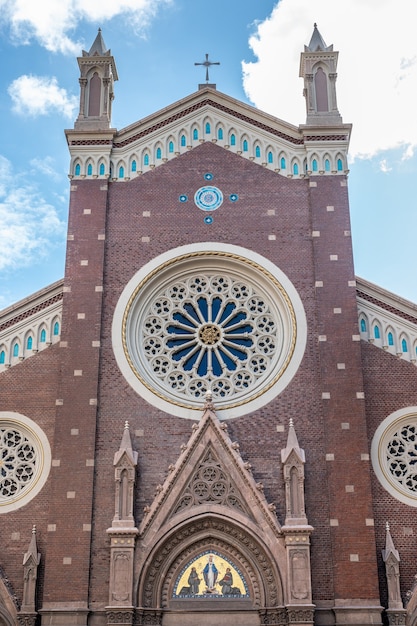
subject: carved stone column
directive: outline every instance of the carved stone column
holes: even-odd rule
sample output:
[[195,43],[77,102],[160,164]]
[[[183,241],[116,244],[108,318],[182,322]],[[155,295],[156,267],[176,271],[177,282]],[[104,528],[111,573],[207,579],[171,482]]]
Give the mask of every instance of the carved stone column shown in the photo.
[[288,595],[286,602],[289,623],[297,624],[313,623],[314,609],[312,601],[310,552],[310,535],[313,529],[308,523],[305,508],[304,485],[304,471],[305,457],[304,450],[300,448],[292,420],[290,420],[286,448],[281,451],[281,458],[283,469],[286,493],[286,515],[285,524],[282,528],[285,538],[287,557]]
[[109,593],[109,605],[106,609],[108,624],[117,624],[129,626],[133,623],[134,610],[133,603],[133,574],[135,542],[139,530],[135,527],[133,511],[134,489],[138,454],[132,448],[128,423],[126,422],[120,447],[114,458],[115,476],[115,512],[111,528],[106,531],[110,537],[110,570]]

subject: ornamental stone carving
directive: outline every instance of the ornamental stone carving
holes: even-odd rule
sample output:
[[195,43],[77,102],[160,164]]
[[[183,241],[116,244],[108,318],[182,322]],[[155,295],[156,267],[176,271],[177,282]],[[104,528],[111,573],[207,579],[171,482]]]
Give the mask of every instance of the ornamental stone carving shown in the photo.
[[249,514],[244,505],[243,500],[239,491],[233,484],[217,458],[213,450],[209,449],[183,492],[177,502],[173,510],[174,514],[184,509],[194,506],[206,503],[213,503],[238,509]]

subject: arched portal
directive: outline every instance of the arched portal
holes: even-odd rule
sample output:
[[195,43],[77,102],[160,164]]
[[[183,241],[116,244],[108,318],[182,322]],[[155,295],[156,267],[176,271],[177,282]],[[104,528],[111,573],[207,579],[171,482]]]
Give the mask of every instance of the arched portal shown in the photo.
[[[205,514],[191,520],[168,533],[154,548],[139,571],[137,595],[138,624],[153,623],[165,626],[190,623],[211,624],[215,613],[216,624],[224,624],[249,626],[261,624],[261,614],[266,611],[285,616],[283,584],[280,567],[284,567],[282,547],[275,555],[252,530],[222,516]],[[212,573],[209,581],[209,567]]]

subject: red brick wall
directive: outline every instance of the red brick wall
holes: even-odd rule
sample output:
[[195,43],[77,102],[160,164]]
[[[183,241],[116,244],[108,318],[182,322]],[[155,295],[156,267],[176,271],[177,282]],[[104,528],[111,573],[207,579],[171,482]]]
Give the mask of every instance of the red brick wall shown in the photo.
[[[365,526],[365,517],[372,517],[369,495],[369,477],[356,460],[361,451],[367,451],[363,400],[356,400],[356,391],[362,391],[359,344],[352,341],[352,334],[357,333],[355,289],[346,283],[353,278],[350,237],[343,234],[349,227],[346,187],[340,187],[344,177],[319,178],[317,188],[310,188],[308,180],[291,180],[277,175],[213,145],[208,143],[126,184],[115,183],[110,186],[105,271],[105,293],[103,313],[103,347],[100,377],[97,474],[92,574],[92,598],[98,603],[105,603],[108,557],[105,530],[111,522],[113,502],[113,453],[122,433],[123,421],[128,418],[132,432],[142,429],[144,434],[133,441],[139,452],[140,474],[136,508],[139,521],[144,506],[152,501],[156,485],[164,480],[169,464],[176,460],[181,442],[186,441],[191,431],[191,422],[164,414],[138,397],[122,378],[113,358],[110,330],[115,305],[125,284],[143,264],[170,248],[198,241],[219,241],[243,246],[264,255],[284,271],[296,287],[304,303],[309,329],[306,353],[298,373],[285,391],[275,400],[255,413],[229,421],[230,436],[240,442],[241,455],[252,463],[255,479],[264,482],[267,499],[276,503],[279,521],[284,522],[285,507],[279,451],[286,445],[286,433],[276,432],[277,423],[286,425],[293,418],[301,446],[306,450],[306,496],[309,521],[315,528],[312,543],[314,600],[318,601],[334,597],[377,597],[375,554],[372,528]],[[215,175],[211,183],[222,190],[225,200],[210,226],[203,224],[204,213],[193,204],[194,192],[206,183],[203,176],[207,171]],[[340,526],[331,534],[329,517],[339,518]],[[355,494],[345,494],[346,476],[355,487]],[[325,461],[325,452],[335,452],[336,460],[332,465]],[[360,563],[349,562],[350,553],[360,553]],[[318,334],[328,334],[326,346],[318,343]],[[322,401],[322,391],[331,391],[331,401]],[[231,193],[237,193],[240,199],[234,204],[227,199]],[[324,280],[325,287],[320,290],[314,288],[315,280]],[[311,230],[321,230],[321,239],[312,239]],[[339,253],[339,262],[330,262],[329,253]],[[335,368],[338,361],[347,363],[344,372]],[[341,422],[350,422],[349,432],[341,431]],[[181,194],[187,194],[189,201],[181,204],[178,199]],[[326,208],[330,203],[336,208],[331,217]],[[333,307],[342,307],[342,315],[334,315]],[[150,237],[150,242],[142,243],[142,237]],[[143,217],[143,211],[150,211],[150,217]],[[329,553],[336,563],[333,568]],[[273,208],[276,215],[267,215]]]
[[[56,408],[55,403],[59,369],[59,347],[55,344],[36,355],[5,371],[0,376],[0,410],[19,413],[31,419],[43,430],[52,447],[54,439],[55,415]],[[0,533],[3,545],[1,552],[0,565],[19,601],[22,599],[23,583],[23,555],[28,549],[32,533],[32,526],[36,523],[38,551],[42,554],[39,576],[39,596],[43,591],[44,557],[48,544],[47,522],[48,518],[48,505],[50,500],[52,471],[45,485],[35,498],[23,507],[0,516]]]
[[[380,423],[393,412],[402,408],[417,405],[417,369],[412,363],[405,361],[366,342],[362,342],[362,354],[365,385],[369,446],[376,430]],[[385,568],[380,551],[385,548],[386,522],[389,522],[391,535],[400,556],[400,575],[401,591],[404,603],[406,603],[406,594],[415,584],[417,543],[417,517],[415,508],[400,502],[392,496],[383,488],[372,471],[372,483],[376,541],[381,597],[383,604],[387,607],[387,596]]]

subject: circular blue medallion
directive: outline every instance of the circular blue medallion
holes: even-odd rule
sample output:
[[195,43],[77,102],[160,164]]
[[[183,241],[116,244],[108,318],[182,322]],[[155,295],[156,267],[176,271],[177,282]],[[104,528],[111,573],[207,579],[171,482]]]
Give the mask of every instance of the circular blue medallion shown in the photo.
[[236,202],[238,199],[238,195],[236,194],[231,194],[229,197],[232,202]]
[[199,188],[194,197],[194,201],[197,207],[204,211],[213,211],[219,208],[223,201],[223,195],[221,191],[215,187],[208,186]]
[[213,220],[213,217],[209,215],[204,217],[204,222],[209,225],[212,224]]
[[213,179],[213,174],[211,173],[205,173],[204,175],[204,179],[209,181]]
[[187,195],[183,194],[179,196],[179,201],[183,203],[186,202],[187,202],[188,198]]

